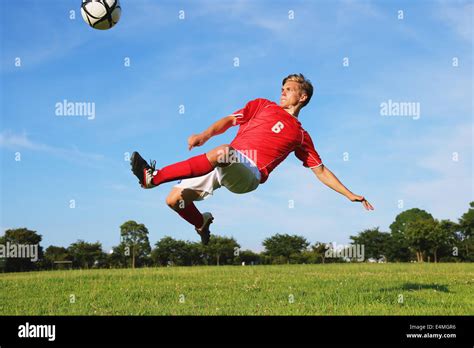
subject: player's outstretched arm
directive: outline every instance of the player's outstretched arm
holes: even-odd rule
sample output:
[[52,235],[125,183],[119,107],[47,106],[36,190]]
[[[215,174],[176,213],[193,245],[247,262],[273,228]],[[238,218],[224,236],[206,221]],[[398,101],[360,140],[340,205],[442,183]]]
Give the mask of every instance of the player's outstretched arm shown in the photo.
[[199,134],[191,135],[188,139],[188,148],[190,151],[193,147],[202,146],[208,140],[212,137],[219,134],[223,133],[234,124],[236,117],[234,116],[227,116],[214,123],[206,130]]
[[339,180],[328,168],[323,165],[316,167],[311,169],[316,175],[320,181],[324,183],[327,186],[340,193],[346,197],[350,200],[354,202],[361,202],[366,210],[374,210],[373,206],[362,196],[354,194],[343,185]]

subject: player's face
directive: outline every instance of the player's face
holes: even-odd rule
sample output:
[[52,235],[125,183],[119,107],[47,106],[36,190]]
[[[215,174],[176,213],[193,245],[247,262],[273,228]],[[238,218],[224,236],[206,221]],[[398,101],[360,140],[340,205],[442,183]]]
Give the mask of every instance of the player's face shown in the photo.
[[287,81],[281,89],[280,104],[281,107],[286,108],[298,105],[298,103],[302,102],[301,97],[302,99],[303,93],[301,90],[299,83],[294,81]]

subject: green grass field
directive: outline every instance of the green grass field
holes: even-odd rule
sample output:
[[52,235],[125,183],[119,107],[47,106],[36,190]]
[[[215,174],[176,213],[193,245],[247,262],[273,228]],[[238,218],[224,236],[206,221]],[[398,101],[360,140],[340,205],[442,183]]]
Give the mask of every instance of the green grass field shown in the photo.
[[474,315],[474,264],[328,264],[317,265],[182,267],[115,270],[85,270],[0,274],[0,315],[6,315]]

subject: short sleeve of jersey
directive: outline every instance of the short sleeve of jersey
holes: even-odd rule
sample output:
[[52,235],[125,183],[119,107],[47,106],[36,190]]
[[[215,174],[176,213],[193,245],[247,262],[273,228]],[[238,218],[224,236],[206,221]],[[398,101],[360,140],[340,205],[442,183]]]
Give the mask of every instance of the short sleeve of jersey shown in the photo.
[[295,149],[295,154],[298,159],[302,161],[304,167],[314,168],[319,166],[322,164],[322,160],[314,147],[314,145],[310,136],[304,129],[302,133],[302,141],[300,145]]
[[235,126],[244,124],[250,120],[259,110],[263,107],[266,100],[264,99],[256,99],[247,103],[245,107],[241,109],[236,111],[232,114],[229,116],[235,116],[237,117],[233,125]]

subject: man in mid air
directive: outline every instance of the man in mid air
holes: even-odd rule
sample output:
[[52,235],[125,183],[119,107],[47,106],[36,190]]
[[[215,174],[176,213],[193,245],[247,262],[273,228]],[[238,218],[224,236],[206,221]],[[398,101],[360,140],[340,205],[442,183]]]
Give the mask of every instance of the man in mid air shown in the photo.
[[245,107],[217,121],[202,133],[190,136],[188,140],[189,151],[194,147],[201,146],[213,136],[223,133],[232,126],[239,126],[238,133],[231,143],[218,146],[208,152],[165,167],[160,170],[155,170],[155,161],[149,164],[135,151],[131,157],[132,172],[138,177],[141,186],[147,190],[166,182],[181,180],[171,191],[165,202],[184,219],[194,226],[203,244],[208,244],[210,237],[209,227],[214,217],[209,213],[201,214],[193,202],[206,198],[222,185],[232,192],[241,194],[253,191],[267,180],[270,174],[292,151],[305,167],[309,167],[321,182],[354,202],[361,202],[366,210],[373,210],[372,205],[362,196],[357,195],[348,190],[327,167],[323,165],[309,134],[302,126],[298,119],[300,110],[309,103],[313,93],[313,85],[301,74],[292,74],[283,79],[279,105],[266,99],[256,99],[247,103]]

